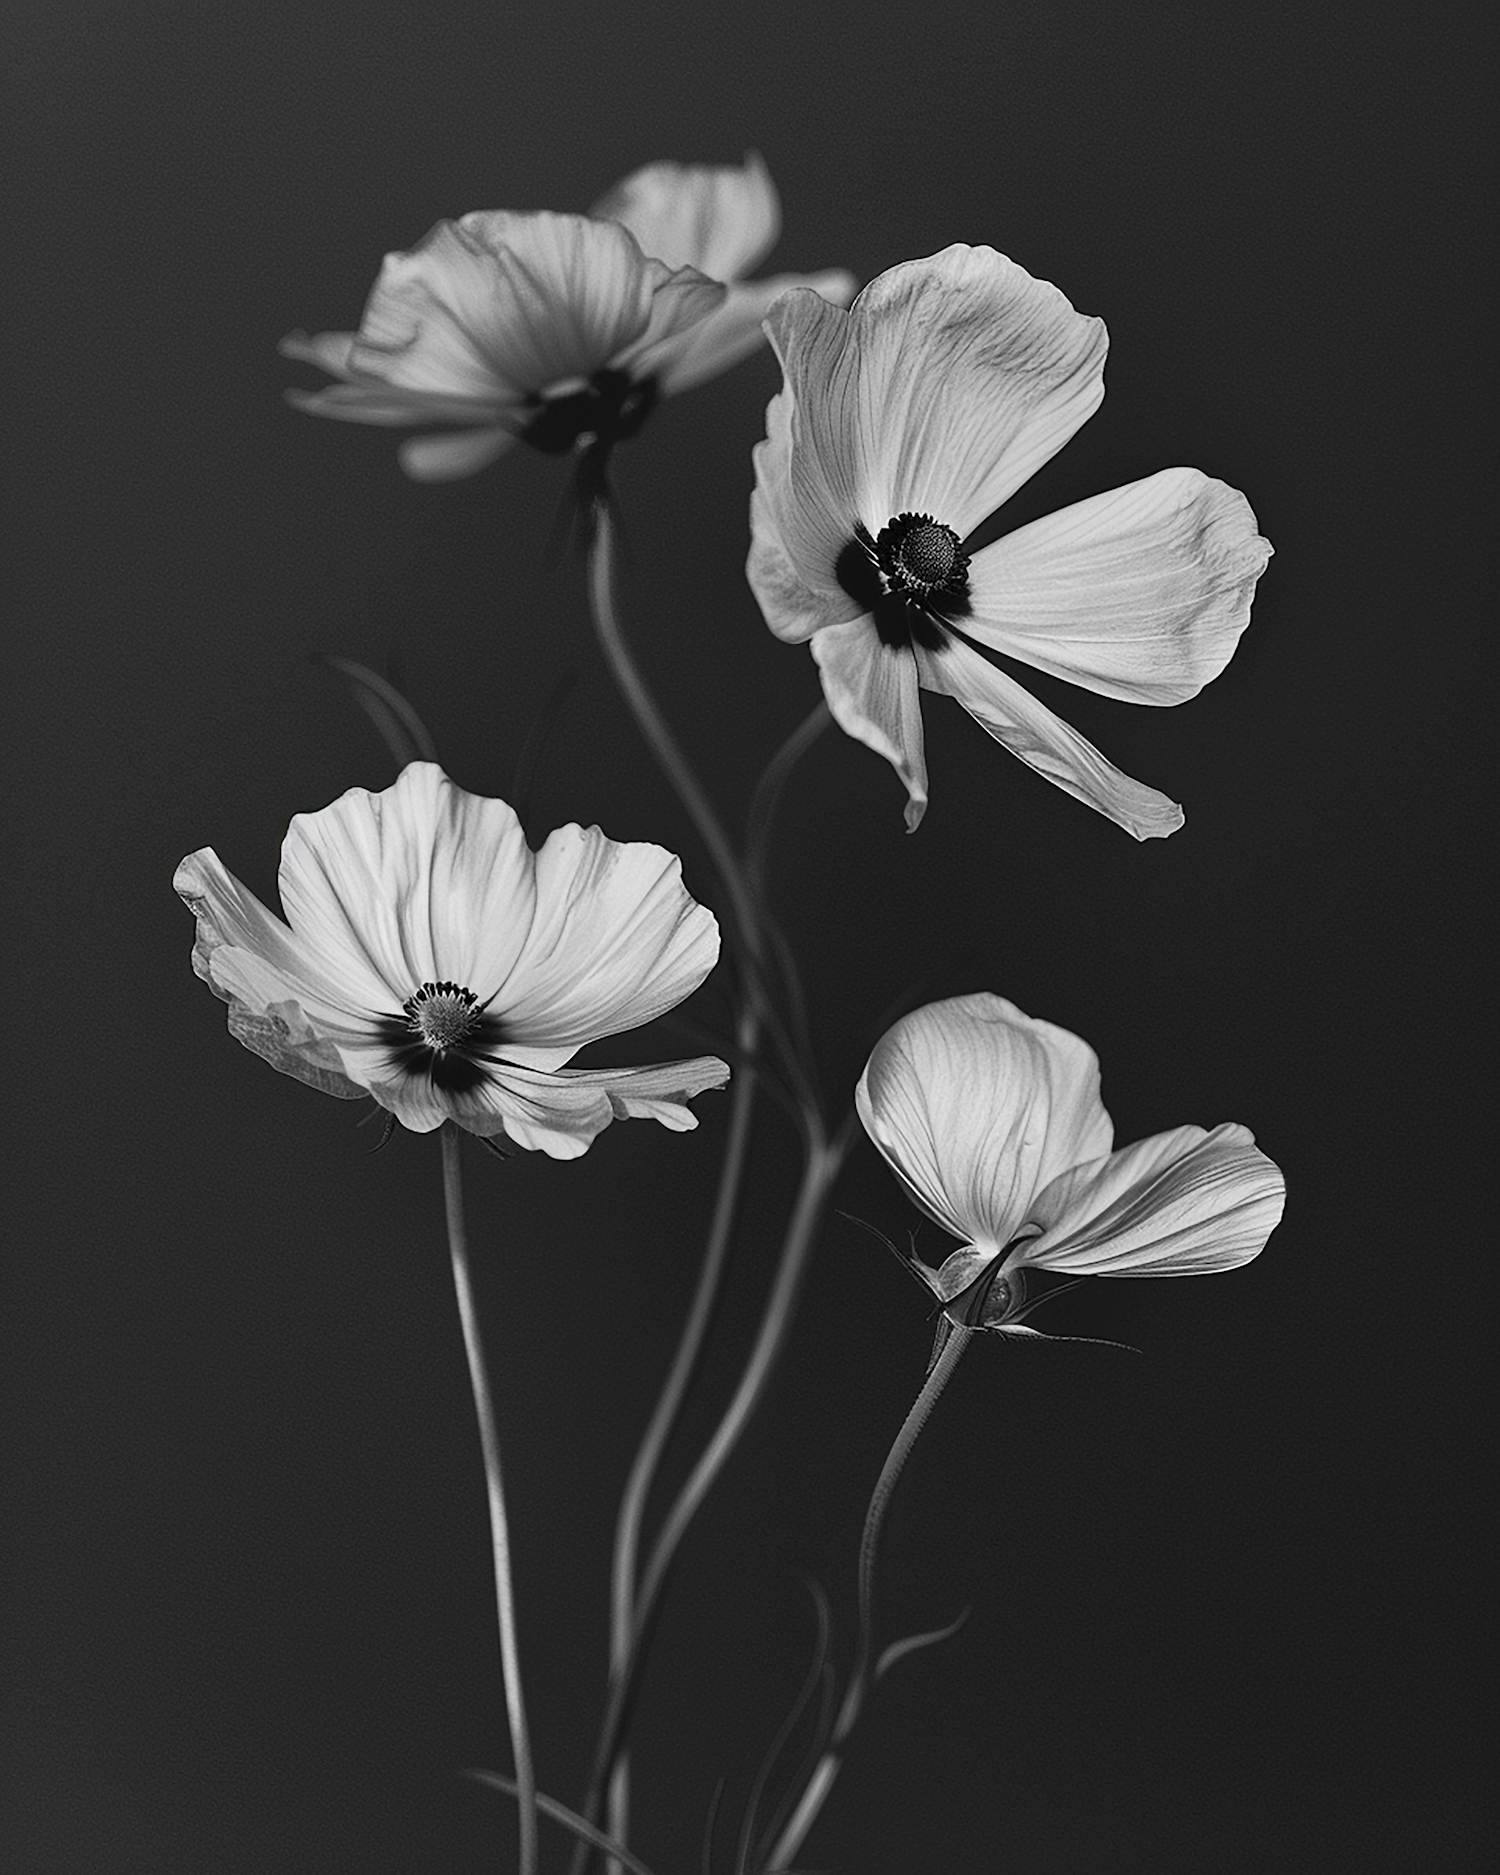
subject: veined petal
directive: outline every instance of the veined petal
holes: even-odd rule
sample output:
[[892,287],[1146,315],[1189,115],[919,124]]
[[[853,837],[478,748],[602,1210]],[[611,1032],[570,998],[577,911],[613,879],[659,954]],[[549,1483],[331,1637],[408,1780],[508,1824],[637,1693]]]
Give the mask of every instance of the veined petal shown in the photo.
[[398,450],[399,463],[408,475],[419,481],[441,481],[461,478],[486,467],[509,447],[516,437],[507,427],[487,426],[479,429],[443,433],[409,439]]
[[981,992],[928,1005],[900,1019],[876,1045],[856,1090],[856,1109],[870,1136],[923,1212],[982,1256],[1003,1250],[1025,1222],[1035,1194],[1064,1168],[1108,1150],[1113,1128],[1100,1099],[1097,1057],[1082,1039],[1050,1023],[1030,1018],[1000,996]]
[[742,168],[657,162],[643,166],[609,190],[589,209],[592,217],[620,222],[635,237],[644,253],[673,267],[690,266],[725,283],[739,278],[771,251],[780,230],[780,213],[776,192],[759,153],[750,152]]
[[488,263],[487,301],[467,313],[484,348],[507,380],[532,392],[631,361],[635,354],[711,311],[723,298],[723,288],[686,269],[674,270],[644,255],[633,237],[620,225],[573,214],[477,210],[461,218],[456,227]]
[[434,763],[415,762],[384,792],[351,789],[326,809],[294,818],[283,845],[280,890],[291,927],[321,955],[345,960],[385,987],[371,1011],[394,1012],[423,982],[455,981],[484,1000],[493,996],[510,972],[528,936],[534,898],[532,857],[514,813],[504,802],[473,795],[454,786]]
[[761,453],[769,446],[765,443],[756,446],[757,480],[751,496],[751,544],[746,567],[746,576],[771,631],[788,642],[803,642],[825,626],[849,623],[865,616],[856,602],[833,581],[811,584],[782,544],[759,471]]
[[856,497],[843,514],[876,532],[900,511],[928,512],[963,538],[1059,449],[1100,403],[1107,338],[1101,321],[1078,314],[1063,294],[988,247],[953,246],[930,257],[894,267],[864,287],[847,315],[818,313],[819,301],[792,294],[772,308],[766,323],[798,413],[797,453],[816,458],[819,471],[804,470],[804,479]]
[[638,1027],[679,1003],[707,977],[719,954],[719,933],[714,916],[686,893],[678,858],[655,844],[612,842],[596,827],[571,825],[555,830],[535,856],[535,904],[523,950],[493,1009],[519,1044],[565,1050],[563,1059],[590,1040]]
[[1158,1135],[1090,1164],[1080,1164],[1051,1182],[1031,1206],[1030,1218],[1044,1229],[1018,1252],[1014,1261],[1081,1275],[1170,1276],[1210,1273],[1239,1266],[1256,1256],[1281,1218],[1285,1193],[1283,1176],[1242,1125],[1224,1124],[1209,1132],[1192,1125]]
[[940,651],[914,650],[922,687],[954,697],[995,739],[1037,772],[1120,825],[1138,839],[1167,836],[1184,824],[1182,809],[1163,794],[1128,777],[1110,764],[1091,744],[1002,671],[955,637]]
[[365,980],[341,972],[303,943],[225,868],[211,848],[185,857],[174,877],[174,886],[197,920],[193,968],[228,1005],[230,1033],[280,1071],[337,1097],[353,1098],[362,1091],[347,1078],[334,1039],[362,1034]]
[[857,286],[853,275],[843,270],[830,270],[811,275],[782,274],[743,284],[731,284],[721,307],[664,347],[656,370],[664,394],[675,394],[721,373],[765,344],[763,320],[774,301],[791,290],[811,290],[838,306],[847,305]]
[[527,1150],[540,1150],[558,1159],[580,1156],[599,1133],[616,1118],[653,1117],[675,1130],[691,1130],[698,1122],[684,1102],[706,1089],[723,1085],[730,1075],[728,1065],[710,1056],[637,1068],[568,1070],[547,1074],[514,1067],[497,1067],[483,1087],[453,1103],[453,1117],[466,1129],[488,1137],[502,1133]]
[[908,831],[914,831],[923,817],[928,796],[917,670],[908,649],[885,647],[868,616],[817,631],[810,641],[830,711],[842,729],[890,761],[909,792],[905,816]]
[[1003,537],[973,556],[968,576],[972,614],[963,630],[988,646],[1105,695],[1139,703],[1171,705],[1193,696],[1225,667],[1249,618],[1253,590],[1271,551],[1243,494],[1192,469],[1175,468],[1066,508]]

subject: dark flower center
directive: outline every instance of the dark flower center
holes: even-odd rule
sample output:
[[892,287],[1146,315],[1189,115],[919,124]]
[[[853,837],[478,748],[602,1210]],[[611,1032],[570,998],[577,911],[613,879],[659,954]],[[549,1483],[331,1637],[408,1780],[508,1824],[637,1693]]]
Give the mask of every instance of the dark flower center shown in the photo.
[[381,1038],[389,1047],[392,1067],[404,1075],[424,1077],[444,1093],[470,1092],[485,1080],[494,1047],[502,1040],[502,1027],[470,989],[447,980],[423,983],[402,1005],[402,1015],[377,1018]]
[[838,555],[834,571],[843,590],[872,616],[882,642],[893,649],[914,645],[940,652],[948,642],[943,623],[969,614],[968,559],[955,532],[929,515],[904,513],[892,518],[873,539],[862,523],[855,522],[853,535]]
[[657,400],[658,391],[655,379],[634,380],[624,371],[604,367],[574,388],[552,396],[533,395],[527,402],[532,415],[521,433],[523,440],[545,453],[564,454],[579,446],[609,446],[636,433]]

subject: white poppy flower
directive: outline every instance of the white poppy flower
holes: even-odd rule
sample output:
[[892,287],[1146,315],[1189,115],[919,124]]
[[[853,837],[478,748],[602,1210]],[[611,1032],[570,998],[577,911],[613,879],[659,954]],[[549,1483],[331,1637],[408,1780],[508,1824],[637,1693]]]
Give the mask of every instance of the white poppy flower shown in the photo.
[[762,321],[774,301],[792,288],[806,288],[843,307],[853,295],[857,281],[845,270],[830,270],[811,275],[781,274],[750,282],[742,279],[774,247],[781,225],[777,193],[762,159],[752,151],[741,168],[656,162],[637,170],[601,197],[589,211],[594,217],[616,221],[633,233],[645,253],[671,267],[690,267],[730,286],[724,303],[700,321],[665,340],[657,355],[657,381],[662,394],[680,391],[720,373],[764,344]]
[[399,458],[409,474],[420,480],[454,479],[482,469],[517,439],[559,455],[591,441],[606,449],[637,431],[659,395],[683,389],[722,370],[761,342],[760,319],[772,299],[794,284],[849,298],[855,282],[840,272],[729,286],[773,244],[780,219],[775,192],[758,157],[742,170],[657,164],[639,170],[607,194],[589,215],[483,210],[437,224],[415,249],[388,255],[356,333],[292,334],[280,344],[283,354],[321,367],[341,382],[318,391],[289,393],[295,406],[316,414],[372,424],[457,426],[404,443]]
[[678,1004],[700,984],[716,962],[720,942],[715,917],[687,895],[676,856],[653,844],[614,842],[594,828],[565,825],[533,853],[510,806],[457,788],[433,762],[415,762],[384,792],[352,789],[320,812],[295,816],[283,844],[279,883],[286,923],[272,914],[205,847],[182,861],[173,883],[198,920],[193,967],[229,1005],[230,1032],[279,1070],[344,1099],[368,1094],[415,1132],[431,1131],[450,1118],[464,1129],[566,1159],[580,1155],[612,1118],[651,1117],[678,1131],[697,1125],[685,1101],[729,1078],[724,1061],[701,1058],[637,1068],[564,1068],[585,1043],[640,1026]]
[[914,1256],[906,1259],[956,1325],[1025,1335],[1023,1272],[1029,1267],[1078,1276],[1177,1276],[1218,1272],[1244,1264],[1257,1256],[1282,1215],[1285,1180],[1243,1125],[1183,1126],[1112,1152],[1113,1126],[1100,1100],[1098,1059],[1082,1039],[1050,1023],[1030,1018],[998,995],[979,993],[928,1005],[899,1020],[876,1045],[856,1091],[856,1107],[866,1130],[919,1209],[963,1243],[934,1271]]
[[1168,835],[1182,824],[1182,811],[1162,794],[1125,776],[981,651],[999,652],[1113,698],[1161,706],[1185,701],[1224,668],[1248,619],[1253,588],[1271,553],[1242,494],[1189,468],[1173,468],[1027,525],[970,555],[963,545],[976,528],[1065,443],[1099,405],[1107,338],[1101,321],[1078,314],[1062,293],[989,248],[958,245],[882,273],[845,312],[804,291],[776,303],[765,322],[786,381],[768,408],[767,437],[756,449],[749,579],[772,631],[787,641],[810,641],[830,710],[843,729],[887,758],[908,787],[907,828],[918,825],[928,796],[918,689],[950,694],[1011,753],[1139,838]]

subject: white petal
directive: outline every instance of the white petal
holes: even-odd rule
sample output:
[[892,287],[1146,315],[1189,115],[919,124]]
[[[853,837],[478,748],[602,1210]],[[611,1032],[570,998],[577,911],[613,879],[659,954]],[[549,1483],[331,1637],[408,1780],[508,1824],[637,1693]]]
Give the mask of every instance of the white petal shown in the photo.
[[385,987],[372,1012],[394,1013],[422,982],[453,981],[487,1001],[507,979],[529,934],[534,896],[532,857],[513,811],[506,804],[459,790],[433,763],[414,762],[391,787],[379,793],[353,788],[328,808],[294,818],[284,844],[280,888],[293,930],[324,954],[346,960]]
[[940,651],[915,650],[922,687],[954,697],[994,738],[1034,770],[1116,822],[1138,839],[1168,836],[1183,824],[1183,811],[1165,795],[1126,776],[1112,765],[1086,740],[1007,675],[955,638]]
[[730,287],[723,305],[665,348],[657,371],[663,393],[675,395],[724,371],[766,344],[763,321],[773,302],[789,291],[808,288],[834,304],[846,306],[857,285],[853,275],[838,269],[812,275],[784,274]]
[[312,364],[326,371],[332,376],[347,380],[350,376],[350,359],[357,335],[351,332],[326,332],[310,335],[299,331],[287,335],[279,343],[278,350],[281,355],[298,361]]
[[1028,1017],[1003,998],[984,992],[931,1004],[899,1020],[876,1045],[856,1090],[856,1108],[865,1128],[920,1207],[950,1233],[991,1254],[1005,1247],[1024,1223],[1036,1192],[1064,1168],[1108,1151],[1113,1129],[1099,1096],[1098,1058],[1082,1039],[1052,1024]]
[[1271,551],[1243,494],[1192,469],[1176,468],[1072,506],[998,540],[974,556],[969,570],[973,616],[962,628],[986,645],[1110,697],[1146,704],[1175,704],[1192,696],[1225,667],[1249,618],[1253,590]]
[[1077,314],[1063,294],[990,248],[955,245],[934,256],[892,268],[865,287],[847,314],[816,315],[805,294],[790,295],[773,308],[766,323],[799,415],[798,449],[819,459],[806,480],[855,497],[843,516],[877,531],[898,512],[926,512],[964,537],[1067,441],[1100,403],[1107,338],[1101,321]]
[[1044,1232],[1023,1247],[1014,1261],[1081,1275],[1168,1276],[1210,1273],[1239,1266],[1257,1255],[1281,1217],[1285,1192],[1283,1176],[1242,1125],[1225,1124],[1209,1132],[1193,1125],[1155,1136],[1091,1164],[1079,1165],[1052,1182],[1038,1197],[1029,1214]]
[[578,1157],[614,1118],[650,1117],[678,1131],[694,1128],[698,1122],[685,1102],[706,1089],[722,1086],[730,1076],[727,1064],[714,1058],[707,1057],[635,1068],[570,1070],[548,1074],[499,1067],[481,1090],[453,1102],[453,1117],[468,1130],[488,1137],[501,1133],[527,1150],[539,1150],[558,1158]]
[[172,883],[198,920],[192,967],[230,1007],[229,1026],[235,1037],[281,1071],[327,1092],[348,1098],[360,1090],[349,1085],[333,1040],[363,1033],[366,981],[304,943],[223,867],[213,849],[204,848],[182,860]]
[[817,587],[808,583],[781,542],[759,472],[761,452],[769,447],[764,442],[756,447],[757,481],[751,496],[751,544],[746,567],[747,578],[771,631],[787,642],[803,642],[827,625],[846,624],[864,616],[859,604],[832,581]]
[[644,252],[672,267],[691,266],[719,281],[735,281],[760,261],[775,243],[781,219],[775,189],[759,153],[750,152],[742,168],[656,162],[638,169],[599,199],[589,211],[593,217],[621,222],[635,237]]
[[682,885],[679,859],[656,844],[612,842],[598,829],[568,825],[553,832],[535,857],[535,908],[526,931],[525,948],[492,1008],[508,1032],[522,1045],[566,1050],[563,1059],[590,1040],[637,1027],[675,1006],[701,984],[717,960],[720,938],[714,915],[694,901]]
[[462,224],[438,222],[412,250],[388,254],[363,312],[360,329],[348,361],[348,370],[406,389],[481,400],[515,402],[538,382],[514,371],[506,342],[507,327],[518,323],[507,280],[498,257]]
[[418,390],[404,390],[367,378],[355,383],[341,383],[310,392],[290,388],[285,394],[289,404],[305,413],[378,426],[407,426],[443,422],[491,426],[502,416],[520,423],[519,406],[494,396],[475,399]]
[[461,478],[483,469],[509,448],[516,437],[510,429],[499,427],[484,428],[446,433],[409,439],[400,446],[397,457],[408,476],[420,481],[441,481]]
[[869,617],[819,630],[810,641],[831,714],[845,732],[866,744],[891,763],[909,793],[905,816],[908,831],[915,831],[924,814],[928,796],[917,670],[909,649],[885,647]]
[[487,267],[482,302],[464,308],[466,321],[496,370],[509,383],[534,394],[560,382],[587,377],[607,365],[627,366],[639,351],[706,314],[723,299],[723,288],[688,271],[674,271],[644,255],[632,236],[616,223],[547,212],[480,211],[463,216],[456,229]]

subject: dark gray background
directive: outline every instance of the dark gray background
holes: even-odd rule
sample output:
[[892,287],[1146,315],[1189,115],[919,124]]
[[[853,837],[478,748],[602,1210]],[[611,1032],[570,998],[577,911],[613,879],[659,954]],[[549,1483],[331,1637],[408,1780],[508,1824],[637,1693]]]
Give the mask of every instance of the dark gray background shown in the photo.
[[[1288,1219],[1255,1265],[1217,1280],[1086,1286],[1040,1324],[1143,1349],[975,1347],[895,1499],[882,1582],[888,1636],[975,1609],[962,1638],[904,1663],[884,1685],[806,1857],[859,1873],[1478,1867],[1473,1801],[1478,1593],[1474,1422],[1493,1214],[1461,1189],[1491,1058],[1473,1037],[1479,978],[1464,945],[1477,837],[1474,662],[1493,630],[1468,546],[1494,529],[1474,485],[1491,300],[1481,294],[1480,9],[1377,14],[1355,6],[769,5],[108,6],[53,0],[15,40],[11,516],[15,518],[8,1079],[20,1206],[11,1311],[13,1867],[24,1875],[460,1871],[513,1867],[513,1807],[456,1775],[507,1755],[493,1652],[482,1488],[442,1234],[437,1146],[404,1134],[371,1159],[372,1127],[238,1050],[188,963],[191,923],[169,889],[177,858],[206,842],[268,899],[286,819],[394,772],[370,728],[309,654],[397,661],[456,781],[505,794],[525,732],[560,671],[582,672],[539,783],[536,832],[573,818],[676,847],[705,901],[715,881],[596,660],[575,566],[543,564],[563,471],[522,453],[467,483],[419,489],[397,471],[392,433],[312,421],[284,407],[283,332],[353,325],[383,252],[472,207],[581,207],[641,161],[765,155],[785,198],[778,267],[878,270],[957,240],[992,243],[1108,321],[1113,342],[1103,409],[1005,512],[1007,525],[1179,462],[1244,487],[1277,551],[1230,671],[1180,710],[1138,710],[1035,681],[1117,763],[1186,803],[1186,830],[1145,848],[1025,772],[947,702],[927,708],[933,807],[912,840],[885,765],[830,733],[791,788],[776,887],[809,971],[831,1085],[853,1086],[877,1011],[926,970],[938,994],[993,987],[1095,1044],[1121,1141],[1186,1121],[1246,1121],[1288,1174]],[[525,1659],[543,1785],[577,1801],[602,1677],[605,1564],[614,1500],[683,1309],[713,1184],[726,1103],[705,1097],[697,1135],[619,1125],[578,1165],[470,1158],[471,1211],[513,1482]],[[922,1296],[871,1237],[831,1222],[779,1387],[687,1545],[640,1715],[638,1848],[660,1875],[695,1869],[704,1810],[721,1773],[731,1820],[812,1642],[805,1572],[828,1585],[847,1659],[858,1520],[929,1345]],[[770,638],[742,578],[751,449],[778,373],[768,355],[663,408],[619,460],[639,652],[720,797],[738,813],[766,755],[817,696],[811,658]],[[695,1425],[723,1398],[752,1327],[795,1170],[786,1125],[769,1110],[719,1361]],[[863,1143],[838,1202],[891,1234],[915,1220]],[[666,1025],[601,1057],[652,1059],[683,1047]]]

